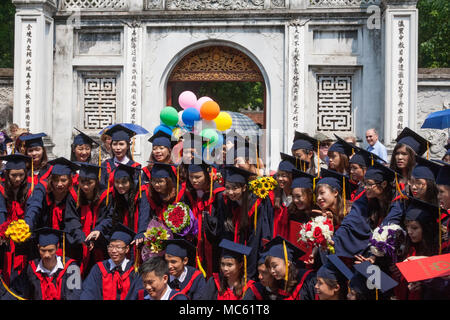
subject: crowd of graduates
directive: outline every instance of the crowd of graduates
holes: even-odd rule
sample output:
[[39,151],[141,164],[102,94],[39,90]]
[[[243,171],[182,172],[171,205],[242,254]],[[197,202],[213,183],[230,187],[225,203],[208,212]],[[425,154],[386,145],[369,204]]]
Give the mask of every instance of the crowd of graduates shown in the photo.
[[[327,153],[328,162],[319,156],[320,140],[296,131],[290,154],[282,153],[277,172],[271,172],[277,186],[263,195],[251,192],[250,183],[267,173],[258,155],[259,147],[237,133],[224,135],[223,146],[210,153],[207,139],[188,132],[177,140],[160,130],[151,136],[152,152],[146,165],[135,162],[132,156],[132,140],[136,133],[120,123],[108,129],[102,137],[105,147],[81,131],[73,139],[71,160],[61,157],[49,161],[43,141],[44,133],[20,135],[13,152],[0,158],[4,164],[0,184],[0,225],[23,220],[28,225],[31,235],[26,241],[16,242],[8,238],[0,244],[1,299],[8,300],[315,300],[392,300],[450,299],[450,277],[440,277],[409,283],[395,263],[449,253],[448,229],[450,218],[450,165],[444,161],[427,159],[430,143],[407,127],[399,135],[389,163],[372,153],[336,136]],[[165,211],[180,202],[188,206],[195,226],[188,235],[175,234],[171,239],[163,240],[163,250],[147,257],[141,253],[148,242],[146,233],[152,220],[164,223]],[[328,247],[307,245],[300,240],[299,232],[311,219],[321,216],[331,220],[333,235]],[[372,252],[370,242],[374,229],[393,224],[405,229],[405,236],[396,241],[394,255],[377,256]],[[377,265],[381,273],[381,283],[378,288],[367,285],[368,268]],[[232,161],[214,161],[219,158]]]

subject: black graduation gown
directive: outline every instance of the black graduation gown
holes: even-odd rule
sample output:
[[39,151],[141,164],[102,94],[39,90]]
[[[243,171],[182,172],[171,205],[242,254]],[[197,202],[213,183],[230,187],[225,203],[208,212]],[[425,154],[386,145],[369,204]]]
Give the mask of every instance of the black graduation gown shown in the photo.
[[182,201],[188,205],[197,219],[198,223],[198,235],[194,242],[197,244],[197,250],[202,266],[208,277],[215,273],[219,272],[220,258],[220,249],[218,245],[222,239],[222,230],[218,223],[220,212],[223,212],[223,195],[224,187],[217,183],[213,183],[213,187],[212,200],[209,200],[210,193],[206,191],[201,199],[199,199],[186,190]]
[[81,292],[81,277],[79,268],[74,260],[67,258],[66,257],[64,269],[60,269],[51,277],[51,281],[55,289],[50,295],[46,284],[48,277],[46,274],[35,271],[41,259],[30,260],[26,272],[24,272],[12,282],[11,289],[20,296],[29,300],[78,300]]
[[200,271],[190,266],[186,266],[187,270],[187,274],[183,282],[180,283],[178,288],[176,286],[175,281],[170,282],[169,285],[172,289],[179,289],[182,293],[189,297],[190,300],[199,300],[203,292],[204,287],[206,283],[205,279]]
[[[97,262],[104,260],[107,255],[105,234],[111,230],[112,218],[112,208],[110,200],[106,205],[106,189],[100,191],[100,198],[94,203],[76,206],[76,199],[67,202],[65,218],[66,238],[72,249],[71,256],[81,262],[81,267],[83,276],[87,275],[91,267]],[[95,243],[93,251],[89,251],[84,241],[91,231],[100,231],[100,236]],[[74,187],[75,193],[78,196],[77,192],[79,187]],[[68,197],[72,197],[71,193]]]
[[104,261],[97,263],[91,270],[87,278],[83,282],[83,289],[80,296],[80,300],[136,300],[132,298],[137,296],[137,292],[143,288],[143,283],[141,278],[138,273],[135,273],[134,268],[134,261],[130,260],[126,265],[125,271],[119,271],[122,278],[122,289],[121,291],[119,281],[115,280],[114,275],[114,270],[110,270],[110,264],[109,260],[104,260]]
[[259,282],[255,282],[247,289],[245,294],[242,300],[283,300],[284,298],[285,297],[281,296],[275,292],[270,291],[267,287],[265,287]]
[[[209,278],[204,287],[203,294],[199,298],[199,300],[241,300],[245,294],[241,297],[236,296],[234,291],[228,288],[222,296],[219,292],[220,279],[222,279],[222,275],[214,273],[212,277]],[[249,290],[248,288],[255,282],[252,280],[248,280],[246,288],[243,290]]]
[[[218,217],[218,234],[221,234],[223,238],[246,245],[253,248],[250,254],[247,258],[247,273],[249,279],[255,279],[257,271],[257,262],[260,249],[263,245],[263,239],[267,240],[271,240],[273,236],[273,206],[269,196],[264,199],[260,199],[252,194],[249,197],[249,210],[248,214],[249,218],[249,225],[246,236],[239,234],[239,206],[237,202],[227,199],[225,195],[223,198],[224,203],[223,205],[224,209]],[[224,225],[228,217],[232,217],[234,228],[231,230]],[[258,203],[257,209],[256,211],[257,216],[256,230],[254,225],[255,209],[256,200]]]

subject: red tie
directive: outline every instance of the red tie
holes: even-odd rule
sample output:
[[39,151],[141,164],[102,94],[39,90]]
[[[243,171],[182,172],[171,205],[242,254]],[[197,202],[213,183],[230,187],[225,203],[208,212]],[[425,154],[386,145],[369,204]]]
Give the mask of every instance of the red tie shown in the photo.
[[45,300],[56,300],[57,296],[57,291],[55,286],[52,281],[53,277],[45,276],[44,274],[44,277],[43,277],[45,281],[44,286],[44,290],[42,299]]

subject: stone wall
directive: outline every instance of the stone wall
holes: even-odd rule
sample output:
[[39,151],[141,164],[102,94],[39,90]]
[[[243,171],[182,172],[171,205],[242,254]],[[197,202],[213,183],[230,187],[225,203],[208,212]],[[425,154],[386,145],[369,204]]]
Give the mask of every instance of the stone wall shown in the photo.
[[[450,108],[450,68],[438,68],[434,69],[418,69],[418,76],[417,109],[417,128],[420,128],[428,115],[432,112]],[[419,129],[418,133],[422,135],[432,143],[431,150],[431,158],[441,159],[445,153],[444,145],[447,143],[448,135],[448,129],[441,130],[437,129]]]
[[13,115],[13,69],[6,69],[0,68],[0,131],[6,128],[12,123]]

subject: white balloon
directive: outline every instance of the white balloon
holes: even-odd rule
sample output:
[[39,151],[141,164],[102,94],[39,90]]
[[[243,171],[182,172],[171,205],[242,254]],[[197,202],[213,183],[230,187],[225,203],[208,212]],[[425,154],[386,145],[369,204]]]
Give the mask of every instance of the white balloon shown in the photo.
[[185,110],[182,110],[178,112],[178,116],[179,120],[178,122],[178,126],[182,127],[186,126],[185,125],[182,120],[182,115],[184,111]]

